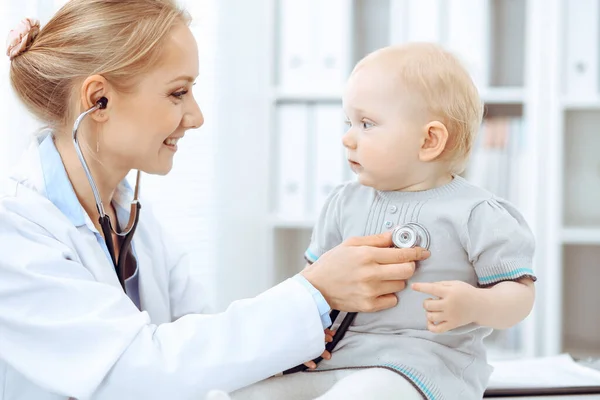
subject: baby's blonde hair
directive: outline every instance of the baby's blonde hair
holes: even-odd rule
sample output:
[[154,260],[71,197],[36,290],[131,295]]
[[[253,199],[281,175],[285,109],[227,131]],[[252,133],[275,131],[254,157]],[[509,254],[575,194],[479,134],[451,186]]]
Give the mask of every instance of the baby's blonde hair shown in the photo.
[[132,89],[138,77],[152,69],[160,57],[162,46],[171,28],[178,22],[189,24],[191,19],[185,11],[177,7],[175,0],[69,0],[53,17],[40,32],[27,51],[12,60],[10,70],[10,78],[12,86],[19,97],[30,111],[39,119],[52,127],[61,127],[74,120],[74,114],[82,110],[72,110],[70,106],[77,94],[77,84],[94,74],[102,74],[117,90],[126,91]]
[[428,117],[436,119],[444,124],[449,134],[448,142],[442,155],[443,159],[449,161],[452,173],[461,173],[464,169],[483,118],[483,106],[477,89],[465,67],[461,63],[458,58],[438,45],[431,43],[410,43],[402,45],[387,47],[371,54],[361,61],[365,63],[382,56],[390,60],[389,64],[402,85],[416,101],[421,100],[428,113]]

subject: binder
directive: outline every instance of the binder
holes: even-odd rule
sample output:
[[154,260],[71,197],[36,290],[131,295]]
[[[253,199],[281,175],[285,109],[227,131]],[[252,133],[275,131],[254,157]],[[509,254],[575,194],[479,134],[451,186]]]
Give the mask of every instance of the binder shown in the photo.
[[408,38],[408,27],[410,19],[409,16],[409,9],[407,0],[389,0],[389,18],[388,22],[389,28],[389,43],[392,45],[398,45],[407,42]]
[[442,38],[443,21],[442,18],[442,7],[441,0],[407,0],[409,18],[407,20],[407,41],[432,42],[440,42]]
[[314,119],[315,123],[314,136],[315,150],[314,154],[315,168],[315,173],[314,186],[311,190],[314,197],[314,211],[318,213],[321,209],[327,197],[336,186],[344,181],[344,167],[346,164],[345,150],[342,144],[342,137],[345,130],[344,119],[342,109],[340,104],[320,104],[314,106]]
[[277,184],[277,214],[283,218],[292,218],[304,216],[306,212],[307,186],[307,172],[308,168],[307,161],[308,139],[308,105],[291,103],[278,105],[277,113],[276,132],[278,146],[276,171],[278,175]]
[[468,70],[476,85],[480,88],[489,86],[489,69],[487,64],[490,40],[489,27],[490,21],[489,0],[448,0],[446,4],[447,26],[447,31],[443,37],[442,44],[450,51],[456,54]]
[[[352,64],[350,47],[348,38],[352,36],[351,27],[352,11],[351,13],[352,2],[345,0],[338,0],[316,1],[313,6],[315,22],[314,29],[311,29],[313,46],[315,53],[311,58],[314,63],[314,79],[311,84],[320,90],[337,92],[344,84],[349,74]],[[299,1],[303,3],[310,3],[310,1]]]
[[599,35],[599,24],[600,6],[598,0],[564,1],[566,24],[566,41],[565,45],[566,55],[565,59],[566,85],[567,97],[584,98],[595,98],[598,93],[598,72],[599,68],[597,39]]
[[279,84],[282,90],[287,91],[297,91],[307,87],[311,83],[310,80],[313,76],[313,63],[312,32],[314,29],[311,6],[312,1],[284,0],[280,0],[279,7],[279,59],[278,67],[279,79]]

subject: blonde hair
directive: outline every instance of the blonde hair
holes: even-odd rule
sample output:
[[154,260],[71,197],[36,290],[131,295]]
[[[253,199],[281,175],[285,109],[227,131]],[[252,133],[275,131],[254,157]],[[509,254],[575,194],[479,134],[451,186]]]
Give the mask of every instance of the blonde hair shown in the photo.
[[74,119],[74,113],[82,110],[72,110],[70,106],[77,93],[77,85],[91,75],[100,74],[120,91],[131,90],[140,75],[146,73],[156,64],[169,31],[178,21],[189,25],[190,17],[184,10],[177,7],[175,0],[70,0],[49,21],[26,51],[12,60],[10,70],[10,78],[13,89],[31,112],[39,119],[52,127],[62,127]]
[[390,64],[403,86],[410,92],[410,96],[416,96],[421,98],[430,118],[436,118],[445,125],[449,135],[448,142],[441,158],[450,161],[451,173],[459,173],[463,171],[469,156],[483,118],[483,104],[480,98],[478,91],[469,74],[458,58],[438,45],[431,43],[410,43],[404,45],[388,47],[377,51],[364,58],[364,62],[382,56],[387,58],[391,57]]

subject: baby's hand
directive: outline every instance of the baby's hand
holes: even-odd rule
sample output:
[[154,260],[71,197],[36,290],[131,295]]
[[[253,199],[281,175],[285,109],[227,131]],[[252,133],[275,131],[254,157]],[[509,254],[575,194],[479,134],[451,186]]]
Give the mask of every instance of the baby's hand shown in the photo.
[[[325,332],[325,342],[328,343],[333,341],[333,336],[335,335],[335,331],[331,331],[330,329],[325,329],[324,334]],[[315,362],[311,360],[303,364],[305,365],[310,369],[315,369],[317,365],[316,364]],[[329,351],[325,350],[322,354],[321,357],[328,360],[331,359],[331,355]]]
[[465,282],[459,281],[442,281],[444,282],[426,283],[412,283],[412,289],[416,291],[436,296],[438,299],[431,298],[424,301],[423,305],[426,312],[428,324],[428,330],[435,333],[442,333],[475,322],[476,309],[478,305],[477,294],[478,289]]

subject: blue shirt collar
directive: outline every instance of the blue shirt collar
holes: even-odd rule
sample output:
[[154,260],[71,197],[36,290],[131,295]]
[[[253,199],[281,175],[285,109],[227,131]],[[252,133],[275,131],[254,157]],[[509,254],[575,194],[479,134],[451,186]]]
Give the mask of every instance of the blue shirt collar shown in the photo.
[[[62,160],[53,140],[52,134],[49,134],[42,138],[39,146],[39,152],[44,180],[45,192],[47,197],[77,228],[86,225],[93,231],[97,231],[94,226],[89,217],[79,202],[65,169]],[[133,191],[127,180],[123,180],[114,193],[113,203],[116,207],[119,224],[123,227],[127,224],[129,216],[130,204],[133,198]]]

